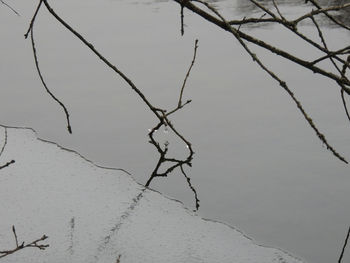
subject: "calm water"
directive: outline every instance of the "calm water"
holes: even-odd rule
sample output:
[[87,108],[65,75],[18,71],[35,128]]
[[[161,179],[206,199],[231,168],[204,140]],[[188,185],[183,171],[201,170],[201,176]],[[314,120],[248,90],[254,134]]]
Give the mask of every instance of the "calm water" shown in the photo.
[[[287,95],[254,64],[233,38],[189,12],[185,12],[185,37],[180,37],[179,6],[171,1],[109,0],[63,0],[53,4],[55,9],[93,43],[95,47],[127,74],[154,104],[163,107],[176,104],[180,87],[192,57],[194,39],[199,38],[198,57],[183,96],[194,101],[175,116],[173,122],[193,144],[196,153],[192,169],[187,171],[199,193],[201,204],[200,215],[225,222],[237,227],[260,243],[282,248],[312,263],[336,262],[350,221],[349,189],[350,185],[349,167],[337,160],[323,147]],[[1,60],[0,67],[1,78],[0,119],[2,124],[16,126],[30,126],[38,132],[39,137],[54,141],[65,147],[76,150],[99,165],[118,167],[128,170],[141,184],[146,181],[155,164],[157,156],[146,135],[156,120],[139,99],[120,78],[115,76],[42,9],[35,30],[41,67],[52,90],[65,103],[71,113],[73,134],[67,134],[64,114],[44,91],[36,74],[32,57],[30,42],[23,37],[35,7],[31,1],[11,1],[12,5],[22,14],[19,18],[0,5]],[[312,117],[338,151],[350,159],[349,125],[343,112],[338,87],[328,80],[309,73],[264,52],[258,52],[260,56],[289,83]],[[150,186],[193,207],[193,197],[182,176],[176,173],[167,179],[157,180]],[[274,43],[278,43],[302,56],[309,56],[311,51],[300,42],[274,27],[246,29]],[[215,3],[225,14],[238,17],[250,8],[245,1],[220,1]],[[328,29],[330,46],[350,41],[350,34],[338,30]],[[170,140],[176,154],[187,149],[171,141],[171,133],[159,132],[160,140]],[[316,34],[307,24],[303,30]],[[289,7],[283,7],[292,15],[296,12]],[[350,259],[348,252],[344,262]]]

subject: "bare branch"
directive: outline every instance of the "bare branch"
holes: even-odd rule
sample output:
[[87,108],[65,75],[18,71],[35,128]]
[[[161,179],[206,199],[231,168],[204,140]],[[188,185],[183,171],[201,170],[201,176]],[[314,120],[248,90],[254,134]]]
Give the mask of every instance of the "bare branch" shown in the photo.
[[[194,152],[191,144],[183,135],[179,133],[175,127],[171,122],[168,117],[172,114],[183,108],[186,105],[192,101],[189,99],[186,103],[182,103],[183,92],[185,87],[192,68],[195,62],[197,52],[198,44],[198,40],[195,40],[193,59],[187,72],[182,86],[180,91],[179,100],[176,108],[168,112],[165,110],[157,109],[162,115],[162,119],[155,127],[151,129],[149,133],[150,143],[155,146],[160,156],[156,165],[151,175],[144,186],[148,187],[155,177],[167,177],[171,173],[177,168],[179,168],[186,179],[189,187],[194,193],[195,202],[196,206],[197,211],[199,207],[199,201],[197,193],[195,189],[190,182],[190,179],[184,171],[183,166],[185,164],[191,167],[192,165],[191,163],[193,158]],[[175,134],[178,137],[185,143],[189,151],[189,153],[186,159],[182,159],[171,158],[167,157],[168,149],[168,144],[165,144],[163,149],[161,146],[154,138],[155,132],[161,128],[162,126],[169,127]],[[164,172],[160,172],[161,168],[170,163],[170,166]]]
[[340,6],[332,6],[325,8],[320,8],[316,10],[312,10],[312,11],[306,14],[305,14],[294,20],[293,19],[293,23],[297,23],[296,24],[305,19],[308,18],[314,17],[316,15],[323,14],[330,11],[337,11],[342,10],[346,8],[350,7],[350,3],[345,4]]
[[127,83],[139,96],[145,103],[149,108],[158,118],[159,119],[161,119],[161,117],[144,95],[136,86],[125,74],[109,61],[100,53],[97,50],[93,45],[89,42],[80,34],[75,30],[56,13],[48,3],[47,0],[42,0],[44,3],[48,11],[67,29],[79,39],[82,41],[85,46],[86,46],[100,59],[110,68],[127,82]]
[[273,0],[273,4],[280,17],[282,20],[286,21],[286,20],[279,9],[278,4],[277,6],[276,0]]
[[344,89],[341,89],[341,98],[343,103],[344,109],[346,113],[346,115],[350,123],[350,117],[348,109],[344,95]]
[[[74,35],[87,47],[101,60],[127,83],[133,91],[137,93],[137,94],[159,120],[157,124],[149,133],[150,143],[154,145],[160,155],[158,162],[153,172],[144,186],[149,186],[152,180],[156,177],[165,177],[179,167],[184,164],[191,166],[191,163],[194,152],[191,144],[174,126],[168,117],[182,108],[190,102],[190,99],[186,103],[182,103],[182,98],[185,86],[189,75],[194,64],[197,50],[197,41],[195,41],[194,56],[191,64],[186,76],[180,92],[179,100],[175,109],[169,111],[153,106],[138,87],[119,69],[106,58],[88,41],[70,25],[57,14],[49,4],[47,0],[42,0],[39,4],[32,20],[31,25],[28,30],[31,34],[33,50],[34,55],[39,74],[45,87],[47,87],[42,77],[38,66],[33,34],[33,26],[37,12],[40,8],[40,3],[43,2],[49,13],[69,31]],[[155,140],[154,135],[155,131],[164,126],[165,127],[169,127],[176,136],[185,144],[188,149],[188,155],[186,158],[182,159],[171,158],[167,157],[168,149],[167,143],[164,148]],[[160,172],[161,168],[169,164],[172,164],[164,172]]]
[[40,0],[38,5],[31,20],[29,27],[27,31],[24,36],[26,37],[24,38],[27,38],[29,34],[32,29],[38,13],[40,9],[41,5],[43,1],[41,0]]
[[337,25],[345,29],[350,30],[350,27],[341,22],[333,16],[328,13],[328,11],[332,11],[344,9],[348,7],[350,7],[350,3],[346,4],[342,6],[334,7],[331,8],[331,10],[327,10],[327,8],[323,9],[319,4],[317,1],[313,0],[307,0],[310,2],[316,7],[318,8],[319,12],[324,14],[325,15],[333,22]]
[[0,152],[0,156],[1,156],[7,144],[7,129],[5,126],[4,137],[4,143],[2,147]]
[[190,180],[191,180],[187,175],[184,170],[183,165],[181,165],[180,168],[182,173],[186,179],[190,189],[193,191],[195,198],[195,202],[196,210],[198,210],[200,206],[200,200],[198,198],[197,192],[195,188],[192,185]]
[[[269,75],[278,82],[280,86],[284,89],[294,102],[301,113],[310,126],[315,132],[318,138],[325,144],[327,149],[329,150],[340,160],[347,163],[344,157],[339,154],[328,142],[323,134],[318,129],[311,118],[309,116],[304,109],[302,105],[284,81],[279,78],[273,71],[269,70],[257,56],[257,55],[252,52],[245,42],[247,41],[267,50],[312,71],[312,72],[320,74],[328,78],[332,79],[345,90],[346,90],[345,86],[350,86],[350,80],[343,74],[339,76],[333,73],[316,66],[309,62],[265,42],[250,35],[244,33],[238,29],[234,28],[219,12],[206,1],[198,0],[194,0],[185,4],[185,7],[212,23],[229,32],[238,40],[241,45],[254,61]],[[297,32],[296,23],[279,18],[271,11],[255,0],[249,0],[263,11],[269,15],[275,20],[275,22],[283,25],[328,55],[332,52],[328,50],[322,35],[319,29],[319,34],[322,39],[325,46],[322,47]],[[197,2],[204,6],[216,15],[214,16],[195,5],[191,2]],[[331,56],[327,56],[331,59],[335,58],[345,64],[345,61],[335,55]],[[173,0],[179,3],[182,2],[179,0]],[[274,8],[278,9],[276,3]]]
[[184,35],[184,7],[185,3],[191,1],[189,0],[183,0],[182,4],[181,5],[180,15],[181,19],[181,35]]
[[7,3],[5,1],[1,0],[0,0],[0,4],[1,3],[7,7],[18,16],[20,16],[20,14],[12,7]]
[[183,93],[186,83],[191,71],[193,66],[195,62],[197,52],[198,44],[198,39],[196,39],[195,42],[194,52],[192,61],[184,79],[183,84],[181,89],[178,103],[178,107],[182,106],[182,99]]
[[50,246],[47,244],[40,244],[40,243],[48,238],[48,236],[44,235],[42,237],[35,240],[27,244],[24,243],[26,242],[19,243],[18,240],[15,228],[15,226],[12,226],[12,230],[14,237],[16,245],[16,247],[12,249],[0,251],[0,258],[2,258],[10,255],[23,249],[28,248],[37,248],[40,250],[44,250]]
[[350,227],[349,227],[346,237],[345,241],[344,242],[344,246],[343,244],[342,250],[340,256],[338,260],[338,263],[341,263],[343,258],[344,253],[349,239],[350,233]]
[[32,26],[30,30],[31,38],[32,50],[33,52],[35,63],[36,68],[41,81],[47,93],[62,107],[65,113],[67,122],[67,128],[69,133],[70,133],[71,135],[72,131],[70,123],[70,118],[69,113],[65,105],[51,92],[46,83],[41,72],[39,65],[39,63],[36,50],[34,38],[34,29]]
[[12,160],[8,162],[4,165],[0,166],[0,170],[6,167],[7,167],[12,164],[15,163],[15,160]]

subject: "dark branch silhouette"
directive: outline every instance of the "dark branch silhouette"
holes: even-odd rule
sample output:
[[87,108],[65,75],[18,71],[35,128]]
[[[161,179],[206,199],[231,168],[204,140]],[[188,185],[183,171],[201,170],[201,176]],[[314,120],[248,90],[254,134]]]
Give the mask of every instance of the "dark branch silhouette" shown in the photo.
[[48,238],[48,236],[44,235],[42,237],[30,242],[27,245],[25,242],[21,242],[21,244],[18,240],[17,233],[16,234],[15,226],[12,226],[12,231],[14,236],[15,242],[15,246],[13,249],[5,250],[0,251],[0,258],[2,258],[8,256],[21,250],[27,248],[37,248],[40,250],[44,250],[50,246],[47,244],[40,244],[40,243]]
[[[4,143],[0,151],[0,157],[4,151],[5,148],[7,144],[7,129],[5,126],[4,142]],[[4,165],[0,165],[0,170],[6,167],[7,167],[12,164],[15,163],[15,160],[10,160],[12,161],[9,161],[5,164]]]
[[[195,61],[198,45],[198,40],[195,41],[194,53],[192,61],[186,75],[180,91],[179,99],[176,108],[169,110],[153,106],[138,87],[134,84],[132,80],[125,75],[122,71],[113,64],[104,56],[88,41],[78,32],[55,12],[49,4],[47,0],[40,0],[32,18],[27,32],[25,36],[27,39],[29,32],[31,35],[31,40],[36,68],[42,83],[47,91],[63,108],[66,114],[68,125],[68,129],[70,132],[69,115],[65,106],[51,93],[44,80],[40,71],[34,39],[34,28],[36,17],[39,11],[44,4],[49,13],[69,31],[74,35],[102,61],[105,65],[111,69],[125,81],[129,86],[142,100],[158,119],[158,124],[153,128],[149,134],[151,144],[153,144],[161,156],[154,170],[145,185],[147,188],[155,177],[165,177],[176,169],[181,167],[185,164],[190,167],[194,152],[191,143],[177,130],[170,120],[169,116],[173,114],[192,101],[188,100],[184,103],[182,101],[183,94],[186,83]],[[163,126],[171,129],[174,134],[185,144],[188,149],[188,155],[185,159],[168,158],[168,145],[165,145],[164,150],[154,138],[154,132]],[[193,186],[187,181],[189,186],[192,191],[194,191],[197,209],[199,206],[199,200]],[[166,172],[159,172],[162,168],[169,164],[170,162],[171,166],[164,171]],[[187,178],[189,177],[185,174],[181,173]]]
[[20,14],[10,5],[4,1],[2,0],[0,0],[0,4],[1,3],[7,7],[14,13],[18,16],[20,16]]
[[[350,7],[350,3],[342,5],[327,7],[322,7],[315,1],[310,1],[317,9],[306,13],[294,20],[288,20],[284,17],[275,1],[273,1],[273,7],[276,11],[276,13],[272,11],[261,3],[255,0],[248,0],[264,13],[260,18],[249,18],[245,17],[239,20],[228,20],[223,17],[217,9],[212,6],[209,2],[200,0],[192,0],[188,1],[180,0],[173,0],[196,14],[213,24],[233,35],[248,54],[259,66],[261,69],[278,82],[280,86],[284,89],[294,102],[306,121],[329,151],[341,161],[348,163],[346,159],[336,151],[334,147],[329,144],[324,134],[321,133],[311,118],[306,112],[300,101],[296,97],[287,84],[265,65],[261,59],[248,47],[247,42],[269,51],[308,70],[333,80],[341,87],[343,103],[347,112],[345,101],[343,97],[344,92],[350,96],[350,79],[345,75],[346,71],[349,67],[349,63],[343,56],[350,53],[350,45],[336,51],[329,50],[323,33],[315,17],[321,14],[325,15],[334,23],[345,30],[349,30],[348,26],[329,14],[330,11],[336,11],[343,10]],[[280,25],[295,34],[307,43],[323,53],[319,58],[313,61],[309,61],[301,58],[242,31],[241,26],[248,23],[252,23],[256,24],[263,23],[272,23]],[[318,43],[302,33],[297,29],[301,21],[310,18],[319,34],[321,43]],[[321,61],[329,59],[338,73],[338,75],[317,65]],[[265,14],[270,17],[264,18]],[[205,9],[199,7],[204,5]]]
[[0,170],[6,167],[7,167],[12,164],[15,163],[15,160],[12,160],[3,165],[0,165]]
[[[247,44],[252,44],[298,65],[303,68],[332,80],[340,87],[342,103],[350,123],[350,117],[346,102],[345,95],[350,95],[350,81],[348,76],[350,67],[350,45],[333,50],[329,48],[324,32],[318,21],[319,16],[324,16],[333,24],[345,30],[350,31],[350,27],[334,14],[350,8],[350,3],[331,6],[321,6],[317,0],[305,0],[305,7],[314,7],[311,11],[307,11],[295,19],[287,19],[281,10],[276,0],[272,0],[272,6],[266,6],[263,1],[249,0],[255,7],[263,13],[260,17],[244,17],[240,19],[227,19],[207,1],[201,0],[172,0],[180,4],[181,34],[185,34],[184,17],[184,10],[187,8],[204,19],[229,33],[238,41],[245,51],[258,66],[272,78],[285,90],[309,125],[329,151],[340,160],[347,163],[346,159],[335,150],[328,142],[325,137],[319,130],[300,102],[284,80],[283,80],[269,68],[264,63],[252,50]],[[191,99],[183,103],[183,94],[189,76],[196,60],[198,41],[195,41],[193,58],[182,85],[176,107],[169,110],[155,107],[137,86],[117,67],[113,64],[77,31],[56,13],[46,0],[40,0],[32,18],[25,38],[30,35],[35,65],[42,84],[47,92],[63,109],[66,115],[68,132],[72,133],[68,111],[64,104],[51,92],[41,72],[35,44],[34,31],[35,21],[38,13],[44,4],[48,12],[69,31],[74,35],[102,61],[108,67],[123,79],[145,104],[150,111],[157,117],[158,123],[148,132],[149,141],[156,149],[159,154],[159,158],[153,171],[145,184],[148,188],[155,177],[166,177],[177,169],[185,178],[189,187],[194,194],[196,210],[199,208],[199,201],[196,189],[192,185],[191,180],[185,171],[185,166],[191,167],[194,153],[191,143],[176,129],[170,118],[175,113],[191,102]],[[322,54],[312,60],[307,60],[291,53],[243,31],[244,25],[257,25],[266,23],[279,25],[301,39]],[[156,140],[156,131],[162,128],[169,129],[184,143],[188,150],[188,154],[183,159],[169,157],[169,143],[162,144]],[[38,244],[47,239],[46,235],[27,244],[19,243],[14,225],[12,229],[16,246],[12,249],[0,251],[0,258],[10,255],[22,249],[33,247],[42,250],[46,249],[49,245]],[[306,20],[310,20],[318,34],[318,40],[314,40],[299,31],[301,24]],[[348,241],[350,233],[349,227],[338,263],[341,263]],[[321,62],[327,61],[328,59],[331,63],[333,71],[323,67]],[[16,15],[20,14],[4,1],[0,0],[0,3],[11,9]],[[7,143],[7,131],[5,128],[5,141],[0,152],[0,157],[3,152]],[[7,167],[16,161],[12,160],[1,166],[0,169]],[[120,262],[120,254],[115,262]]]
[[5,126],[4,135],[4,143],[2,147],[0,152],[0,156],[1,156],[7,144],[7,136],[8,138],[7,133],[7,129]]
[[65,113],[67,122],[67,129],[69,133],[72,133],[72,129],[70,124],[70,120],[69,113],[65,105],[51,92],[46,83],[41,72],[37,55],[36,46],[35,48],[34,31],[34,23],[39,10],[43,1],[40,1],[38,6],[31,21],[29,28],[26,34],[25,33],[25,38],[27,38],[29,33],[30,33],[31,37],[31,41],[34,58],[36,68],[41,81],[46,91],[63,109]]
[[344,253],[346,249],[350,234],[350,227],[349,227],[344,243],[343,248],[342,246],[342,250],[340,256],[338,260],[338,263],[341,263],[344,255]]

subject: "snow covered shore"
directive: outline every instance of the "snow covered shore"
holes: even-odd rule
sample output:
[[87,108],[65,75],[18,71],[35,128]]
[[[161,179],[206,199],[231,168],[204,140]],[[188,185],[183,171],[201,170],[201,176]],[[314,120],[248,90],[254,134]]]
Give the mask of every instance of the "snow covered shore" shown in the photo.
[[159,193],[145,188],[133,180],[131,176],[120,170],[100,167],[85,159],[77,153],[60,147],[56,144],[38,139],[34,131],[29,129],[0,126],[0,160],[0,167],[12,159],[16,162],[0,170],[0,250],[12,249],[16,245],[11,228],[15,224],[19,241],[32,241],[46,234],[49,238],[43,242],[51,246],[44,251],[34,248],[27,248],[6,257],[0,258],[0,262],[45,263],[79,262],[84,263],[115,263],[120,254],[120,263],[197,263],[202,262],[233,263],[265,263],[269,262],[284,263],[300,263],[301,261],[279,250],[258,245],[235,229],[224,224],[203,219],[185,208],[181,203],[165,197]]

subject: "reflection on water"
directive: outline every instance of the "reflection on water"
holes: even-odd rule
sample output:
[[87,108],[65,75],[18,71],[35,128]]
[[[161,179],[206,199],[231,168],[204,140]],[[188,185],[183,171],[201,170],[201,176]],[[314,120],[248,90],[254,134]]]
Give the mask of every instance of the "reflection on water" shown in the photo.
[[[248,0],[236,0],[237,5],[235,8],[235,13],[238,14],[250,15],[262,11],[255,4]],[[311,3],[304,0],[279,0],[275,2],[281,7],[286,6],[291,7],[295,6],[299,7],[302,6],[309,7],[313,9],[316,9]],[[350,25],[350,6],[337,12],[330,13],[341,22],[347,25]],[[340,6],[345,4],[350,3],[350,0],[320,0],[316,2],[318,2],[320,6],[325,7],[336,6]],[[258,2],[266,7],[270,9],[274,8],[272,0],[259,0]],[[333,23],[327,19],[326,20],[324,25],[330,26],[334,26],[334,23]],[[296,15],[301,15],[300,13]],[[325,16],[322,17],[325,18]]]
[[[206,0],[214,7],[220,10],[227,9],[232,10],[231,12],[236,16],[243,17],[258,13],[261,13],[261,10],[252,2],[248,0],[237,0],[233,1],[225,0]],[[310,11],[315,8],[311,3],[304,0],[276,0],[277,5],[281,7],[299,7],[301,6],[310,7]],[[331,13],[333,16],[346,25],[350,25],[350,7]],[[318,0],[319,5],[323,7],[340,6],[345,4],[350,3],[350,0]],[[259,0],[258,2],[266,7],[270,9],[274,8],[272,0]],[[144,3],[150,4],[153,3],[159,3],[168,2],[172,0],[149,0]],[[334,26],[334,24],[328,19],[324,19],[324,26]],[[294,15],[301,15],[299,12]],[[140,3],[137,0],[136,3]],[[225,4],[225,6],[222,5]],[[322,17],[325,18],[325,16]]]
[[[186,11],[187,30],[183,38],[179,33],[179,5],[172,0],[62,0],[55,3],[63,15],[79,27],[106,56],[121,67],[155,104],[171,105],[176,98],[191,56],[193,40],[199,37],[200,43],[198,60],[186,92],[186,98],[193,99],[193,103],[174,119],[174,123],[193,143],[196,153],[190,175],[199,192],[201,200],[201,215],[235,225],[260,242],[281,247],[307,259],[311,263],[327,263],[336,261],[350,216],[348,199],[350,183],[348,166],[342,166],[324,150],[286,97],[250,60],[227,34],[209,25],[191,13]],[[29,126],[38,131],[39,136],[80,152],[85,156],[104,166],[121,167],[129,171],[142,183],[154,167],[156,156],[145,135],[154,120],[119,79],[115,78],[67,34],[62,33],[59,26],[51,20],[43,20],[37,35],[40,46],[39,54],[52,88],[68,106],[72,115],[75,133],[70,136],[63,132],[62,114],[44,94],[35,74],[31,70],[33,66],[32,55],[22,37],[33,10],[32,1],[20,1],[19,10],[27,10],[26,19],[13,21],[13,14],[0,15],[1,24],[12,27],[0,27],[2,39],[0,53],[2,82],[0,100],[0,118],[4,124],[15,126]],[[314,118],[340,150],[350,156],[348,125],[344,120],[343,110],[339,105],[338,91],[322,78],[299,71],[289,64],[271,59],[271,63],[284,72],[290,85],[308,106]],[[194,196],[186,186],[185,177],[173,175],[165,182],[157,181],[155,187],[164,193],[192,204]],[[230,18],[241,19],[255,11],[249,1],[219,0],[211,2]],[[301,48],[288,41],[283,32],[263,29],[262,34],[272,40],[277,39],[284,45]],[[339,34],[341,30],[327,30],[333,40],[347,43],[349,38]],[[288,2],[276,0],[283,11],[290,12],[287,3],[304,3],[298,0]],[[308,52],[302,48],[302,56],[309,56]],[[182,143],[176,153],[185,150]],[[295,4],[293,10],[302,10]]]

